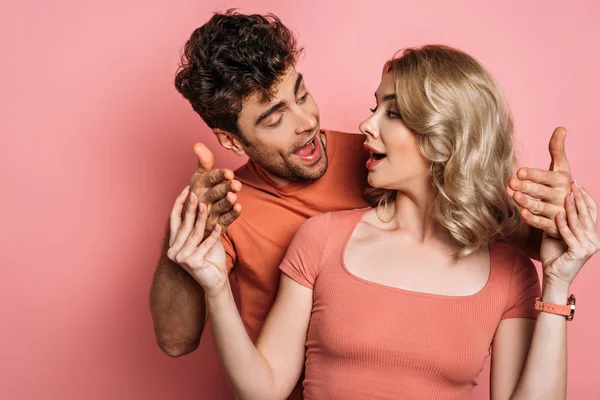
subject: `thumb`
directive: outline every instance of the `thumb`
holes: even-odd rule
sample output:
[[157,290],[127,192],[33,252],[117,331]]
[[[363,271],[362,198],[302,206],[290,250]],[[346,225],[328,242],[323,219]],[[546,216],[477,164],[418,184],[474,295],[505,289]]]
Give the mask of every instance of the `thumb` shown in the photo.
[[193,150],[198,160],[198,170],[202,171],[202,172],[206,171],[210,171],[213,167],[214,161],[214,157],[210,149],[202,142],[194,143]]
[[566,128],[562,127],[557,127],[554,131],[551,137],[549,144],[549,150],[551,158],[550,171],[562,171],[570,173],[570,166],[566,155],[565,148],[565,144],[566,140],[567,132]]

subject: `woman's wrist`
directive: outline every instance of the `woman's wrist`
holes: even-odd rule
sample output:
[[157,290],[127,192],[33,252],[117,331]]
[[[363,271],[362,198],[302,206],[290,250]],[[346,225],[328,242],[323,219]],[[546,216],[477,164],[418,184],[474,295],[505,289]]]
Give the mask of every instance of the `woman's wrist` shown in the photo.
[[544,276],[542,283],[542,300],[545,302],[562,305],[567,303],[567,300],[570,294],[570,282],[566,282],[566,281],[549,276]]
[[210,292],[205,292],[207,307],[210,314],[212,309],[220,308],[224,306],[228,306],[231,301],[234,305],[235,302],[229,281],[230,280],[226,280],[221,288],[211,290]]

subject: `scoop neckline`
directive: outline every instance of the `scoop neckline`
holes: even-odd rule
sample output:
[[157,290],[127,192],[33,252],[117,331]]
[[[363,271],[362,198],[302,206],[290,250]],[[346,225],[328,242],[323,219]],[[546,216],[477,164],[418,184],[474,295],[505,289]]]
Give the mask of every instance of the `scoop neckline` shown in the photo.
[[494,243],[490,242],[488,246],[490,261],[490,269],[487,280],[484,286],[475,293],[468,295],[458,295],[460,296],[437,294],[433,293],[421,292],[395,287],[368,280],[357,275],[351,272],[348,268],[345,261],[345,255],[350,238],[366,212],[372,209],[372,207],[360,210],[358,218],[353,222],[342,247],[340,256],[342,268],[349,277],[364,284],[386,290],[417,297],[422,297],[447,300],[468,300],[482,295],[488,291],[495,276],[494,260],[494,253],[492,250]]

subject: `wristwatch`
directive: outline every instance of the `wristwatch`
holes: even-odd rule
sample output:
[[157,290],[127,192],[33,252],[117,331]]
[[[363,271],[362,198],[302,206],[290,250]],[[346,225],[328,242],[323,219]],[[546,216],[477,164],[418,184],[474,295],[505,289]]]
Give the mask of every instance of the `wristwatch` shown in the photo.
[[553,314],[565,316],[568,321],[573,320],[575,312],[575,307],[576,301],[575,297],[572,293],[567,301],[567,305],[559,305],[551,303],[544,302],[541,298],[536,298],[535,309],[541,312],[545,312]]

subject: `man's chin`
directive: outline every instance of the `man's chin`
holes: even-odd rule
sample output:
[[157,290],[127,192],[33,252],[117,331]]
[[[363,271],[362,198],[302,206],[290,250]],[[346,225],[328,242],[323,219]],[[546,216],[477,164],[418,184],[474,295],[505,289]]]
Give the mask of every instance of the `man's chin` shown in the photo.
[[326,172],[328,167],[328,162],[327,157],[325,154],[311,166],[304,165],[300,166],[296,169],[296,173],[299,178],[305,180],[313,180],[321,178]]

